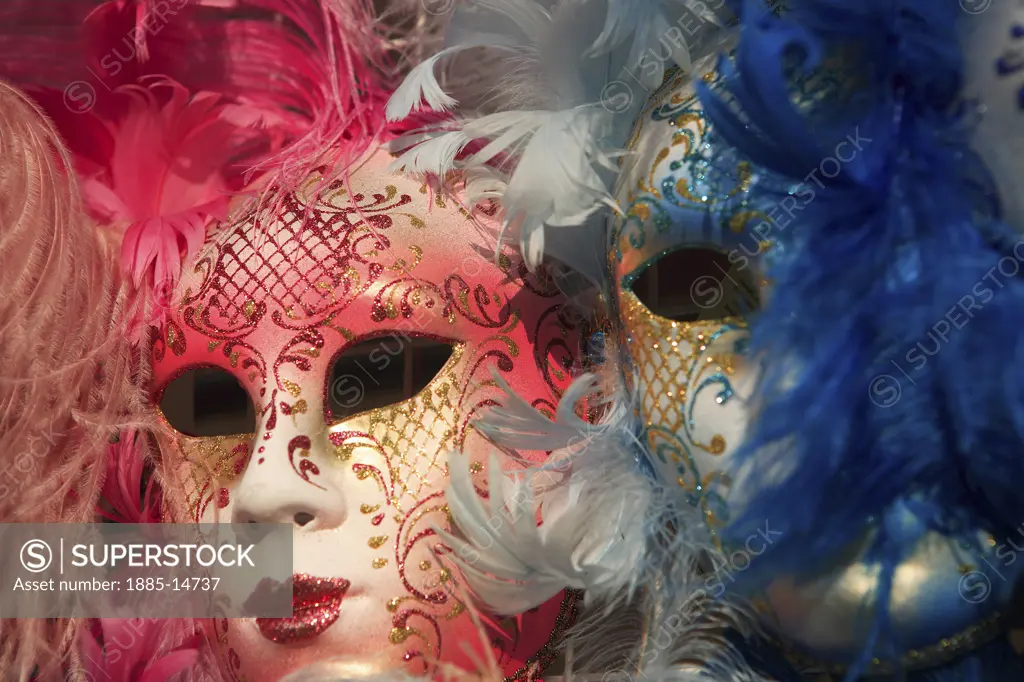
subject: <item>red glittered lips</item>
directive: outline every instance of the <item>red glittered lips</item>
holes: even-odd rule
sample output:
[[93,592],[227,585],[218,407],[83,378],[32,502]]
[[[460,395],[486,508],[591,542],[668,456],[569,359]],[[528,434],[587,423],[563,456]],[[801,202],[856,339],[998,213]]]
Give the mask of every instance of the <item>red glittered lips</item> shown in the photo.
[[283,644],[301,641],[317,637],[337,621],[344,597],[350,586],[350,581],[342,578],[324,578],[303,574],[295,574],[293,578],[293,616],[289,618],[260,618],[255,620],[261,635],[272,641]]

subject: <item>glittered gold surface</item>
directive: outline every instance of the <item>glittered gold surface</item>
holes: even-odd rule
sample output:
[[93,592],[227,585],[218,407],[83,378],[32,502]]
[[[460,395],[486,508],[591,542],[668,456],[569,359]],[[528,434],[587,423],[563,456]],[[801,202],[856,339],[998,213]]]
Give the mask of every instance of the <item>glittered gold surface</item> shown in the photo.
[[[744,327],[743,321],[736,318],[697,324],[673,321],[654,314],[629,290],[622,290],[618,297],[623,323],[628,335],[625,348],[636,372],[629,378],[638,396],[646,443],[650,453],[676,469],[675,481],[685,492],[690,500],[702,509],[712,531],[723,524],[719,516],[730,478],[709,457],[716,458],[725,453],[728,445],[724,436],[718,433],[704,441],[694,437],[692,425],[686,414],[694,398],[694,387],[725,384],[735,373],[736,356],[724,349],[731,347],[719,335],[735,334]],[[716,341],[717,351],[708,348]],[[696,450],[705,456],[694,457]]]

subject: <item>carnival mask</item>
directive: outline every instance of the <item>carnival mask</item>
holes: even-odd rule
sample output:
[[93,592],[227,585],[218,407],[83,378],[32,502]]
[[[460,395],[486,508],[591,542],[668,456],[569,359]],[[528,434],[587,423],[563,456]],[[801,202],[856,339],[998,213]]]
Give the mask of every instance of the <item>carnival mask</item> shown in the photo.
[[[480,649],[476,627],[448,583],[455,579],[438,557],[444,553],[432,527],[449,527],[443,490],[452,451],[480,473],[492,448],[472,426],[472,420],[503,395],[491,376],[494,371],[540,408],[554,408],[573,367],[574,334],[551,282],[529,274],[511,252],[493,253],[495,238],[453,201],[434,197],[425,186],[384,172],[389,156],[378,152],[353,172],[349,183],[335,183],[311,206],[302,191],[284,198],[272,224],[263,226],[249,217],[220,228],[187,269],[176,310],[154,352],[157,400],[171,384],[203,366],[232,375],[251,401],[255,433],[198,437],[178,432],[174,457],[179,457],[191,519],[228,522],[283,522],[295,525],[295,615],[289,619],[222,620],[216,623],[216,642],[226,670],[237,680],[276,680],[297,668],[333,657],[346,657],[368,672],[396,666],[427,674],[437,660],[470,668]],[[566,593],[515,621],[498,621],[488,636],[508,679],[530,679],[551,660],[553,641],[571,618],[575,597]],[[435,356],[436,375],[423,377],[423,364],[411,367],[402,358],[420,352]],[[416,389],[400,395],[383,390],[396,372]]]

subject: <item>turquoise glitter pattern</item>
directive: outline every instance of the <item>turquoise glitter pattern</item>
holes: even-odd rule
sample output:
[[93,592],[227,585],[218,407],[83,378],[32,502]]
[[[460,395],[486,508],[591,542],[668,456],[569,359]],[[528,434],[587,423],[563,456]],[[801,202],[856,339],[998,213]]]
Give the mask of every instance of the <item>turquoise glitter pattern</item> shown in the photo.
[[[749,175],[746,164],[737,162],[731,175],[716,171],[711,159],[717,146],[715,134],[709,125],[697,96],[682,94],[691,87],[687,80],[679,78],[663,86],[671,92],[661,91],[651,100],[657,102],[637,123],[638,131],[637,140],[646,142],[651,133],[665,137],[664,146],[656,153],[646,174],[635,179],[636,185],[629,194],[626,214],[612,234],[612,252],[616,261],[621,263],[625,250],[642,250],[648,246],[650,230],[681,245],[690,242],[713,243],[729,249],[738,240],[745,224],[744,214],[752,215],[744,201]],[[705,78],[714,85],[718,76]],[[650,151],[638,150],[645,155]]]

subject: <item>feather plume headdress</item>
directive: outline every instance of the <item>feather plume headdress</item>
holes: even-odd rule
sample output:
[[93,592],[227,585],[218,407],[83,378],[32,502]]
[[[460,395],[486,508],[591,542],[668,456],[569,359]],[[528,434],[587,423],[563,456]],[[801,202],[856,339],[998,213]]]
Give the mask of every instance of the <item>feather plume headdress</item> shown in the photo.
[[[459,104],[437,81],[436,70],[449,59],[471,51],[494,55],[480,79],[491,86],[489,98],[472,110],[460,109],[452,120],[422,129],[393,143],[393,150],[403,152],[393,167],[406,172],[444,178],[454,171],[465,181],[469,199],[500,198],[504,228],[518,235],[528,264],[535,267],[545,252],[546,226],[582,230],[600,210],[617,208],[610,192],[618,170],[617,161],[635,118],[671,66],[690,67],[691,58],[712,52],[722,38],[727,14],[697,0],[476,0],[456,6],[445,36],[445,48],[416,67],[388,103],[387,116],[395,121],[421,110],[449,112]],[[568,249],[558,254],[567,262],[595,274],[592,261],[584,264]]]
[[[314,168],[326,168],[325,184],[347,168],[385,131],[383,107],[411,52],[421,48],[415,28],[402,45],[366,0],[295,2],[288,0],[176,0],[172,3],[75,1],[49,7],[16,2],[0,10],[9,33],[0,36],[0,68],[38,100],[57,125],[71,150],[92,219],[123,232],[122,265],[136,287],[147,287],[159,303],[176,284],[183,258],[202,243],[208,223],[226,217],[231,197],[247,188],[256,199],[266,187],[294,187]],[[391,10],[405,21],[417,14],[413,2]],[[437,25],[419,20],[421,39]],[[60,55],[60,59],[36,60],[40,51]],[[20,28],[32,20],[32,31]]]

